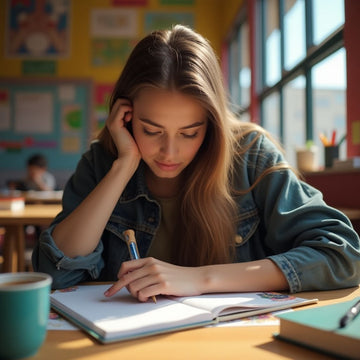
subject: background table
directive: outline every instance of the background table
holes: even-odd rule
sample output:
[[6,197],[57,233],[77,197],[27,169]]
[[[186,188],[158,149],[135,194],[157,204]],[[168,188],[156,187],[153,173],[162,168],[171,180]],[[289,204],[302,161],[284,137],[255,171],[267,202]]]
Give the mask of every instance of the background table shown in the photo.
[[46,204],[36,204],[32,205],[26,205],[24,209],[19,211],[0,210],[0,226],[5,228],[4,248],[3,255],[4,259],[3,268],[4,272],[24,271],[25,265],[25,240],[24,227],[25,225],[48,226],[56,215],[60,212],[62,208],[60,204],[44,205]]
[[21,194],[25,199],[26,204],[61,204],[63,193],[64,192],[60,190],[58,191],[37,191],[29,190],[31,191],[26,191]]
[[[93,340],[80,331],[52,330],[48,331],[46,340],[37,355],[31,358],[37,360],[46,360],[50,358],[54,360],[70,359],[85,360],[117,360],[121,359],[142,360],[209,360],[213,359],[226,360],[232,359],[257,360],[276,360],[283,359],[308,360],[333,359],[333,358],[309,349],[274,339],[273,335],[280,328],[273,326],[218,327],[211,327],[182,331],[112,344],[102,345]],[[298,296],[310,299],[315,297],[320,300],[318,304],[306,306],[302,309],[350,300],[360,295],[360,287],[332,291],[298,293]],[[294,311],[302,310],[299,308]]]

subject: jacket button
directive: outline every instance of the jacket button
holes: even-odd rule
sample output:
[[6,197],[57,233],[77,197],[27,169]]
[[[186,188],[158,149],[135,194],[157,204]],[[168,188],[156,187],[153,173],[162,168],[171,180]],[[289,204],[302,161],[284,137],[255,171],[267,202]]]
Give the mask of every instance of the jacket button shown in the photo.
[[243,237],[240,235],[236,235],[235,238],[235,243],[237,244],[241,244],[243,241]]
[[155,221],[154,217],[149,217],[148,220],[149,223],[153,223]]

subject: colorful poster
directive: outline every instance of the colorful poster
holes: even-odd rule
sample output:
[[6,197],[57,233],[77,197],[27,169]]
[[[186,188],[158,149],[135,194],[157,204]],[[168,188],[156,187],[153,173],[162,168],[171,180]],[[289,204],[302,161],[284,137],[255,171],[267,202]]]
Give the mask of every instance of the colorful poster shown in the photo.
[[178,13],[166,12],[148,12],[145,16],[145,32],[148,33],[154,30],[165,29],[171,28],[173,25],[180,24],[187,25],[193,28],[194,26],[194,14],[185,12],[184,13],[176,12]]
[[137,37],[138,33],[137,28],[137,11],[132,9],[118,9],[110,8],[108,9],[94,9],[91,13],[91,34],[93,37],[118,38],[132,38]]
[[81,147],[81,141],[78,136],[74,135],[66,135],[68,136],[63,136],[61,142],[61,149],[63,153],[77,153],[80,151]]
[[75,168],[82,154],[87,148],[93,132],[94,120],[92,107],[93,101],[93,84],[92,80],[60,79],[45,79],[39,78],[35,81],[28,79],[13,81],[9,79],[0,79],[0,169],[7,169],[11,171],[21,170],[27,159],[34,152],[45,152],[49,163],[53,169],[71,171]]
[[11,122],[10,117],[10,103],[9,94],[8,90],[4,89],[0,89],[0,131],[2,131],[9,130]]
[[194,5],[195,1],[196,0],[159,0],[160,5]]
[[22,74],[27,75],[55,75],[57,71],[57,65],[55,61],[51,60],[27,60],[22,62]]
[[148,0],[112,0],[112,6],[147,6],[148,4]]
[[54,98],[51,92],[36,92],[32,93],[28,92],[17,92],[14,97],[14,131],[18,133],[27,133],[48,134],[53,131]]
[[125,63],[131,51],[136,44],[135,40],[124,39],[104,38],[98,38],[92,40],[92,66],[116,66],[120,69]]
[[95,102],[96,106],[101,105],[108,106],[109,104],[111,94],[113,90],[114,85],[112,84],[97,84],[95,87]]
[[69,18],[70,4],[69,0],[8,0],[8,19],[6,39],[6,54],[10,57],[18,57],[27,58],[38,57],[36,58],[62,57],[67,56],[69,52],[69,38],[70,34],[69,23]]
[[67,85],[60,85],[58,88],[58,97],[59,101],[64,102],[68,102],[72,103],[75,101],[76,97],[76,86],[69,84],[65,84]]
[[83,117],[81,105],[77,104],[70,104],[68,105],[63,105],[62,108],[62,128],[63,132],[67,132],[72,131],[81,132],[82,128],[82,119]]
[[113,90],[113,84],[98,84],[95,88],[95,132],[103,128],[109,112],[109,107],[110,97]]

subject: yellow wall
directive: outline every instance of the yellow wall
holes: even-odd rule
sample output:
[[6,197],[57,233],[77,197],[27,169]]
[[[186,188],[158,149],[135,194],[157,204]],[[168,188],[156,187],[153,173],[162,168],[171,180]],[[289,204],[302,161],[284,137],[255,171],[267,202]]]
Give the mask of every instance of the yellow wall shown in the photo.
[[[96,67],[91,64],[91,52],[90,17],[91,9],[96,8],[105,8],[111,6],[111,0],[71,0],[71,50],[68,58],[56,60],[57,70],[55,77],[60,78],[91,78],[97,83],[111,83],[116,80],[121,70],[120,66],[106,66]],[[208,39],[220,57],[221,44],[230,27],[243,0],[227,0],[224,5],[224,0],[194,0],[194,5],[188,6],[165,6],[159,5],[159,0],[148,0],[148,5],[146,8],[140,7],[134,7],[139,13],[139,19],[142,19],[146,11],[193,12],[195,20],[195,29]],[[0,77],[22,77],[22,60],[6,58],[4,52],[6,1],[0,1],[0,47],[2,50],[0,56]],[[140,33],[140,37],[144,36],[144,33]]]
[[[222,28],[220,29],[223,39],[227,34],[228,36],[229,31],[233,25],[237,16],[241,9],[244,4],[244,0],[222,0],[223,5],[222,8],[221,12],[222,22]],[[252,0],[247,0],[250,1],[254,1]]]

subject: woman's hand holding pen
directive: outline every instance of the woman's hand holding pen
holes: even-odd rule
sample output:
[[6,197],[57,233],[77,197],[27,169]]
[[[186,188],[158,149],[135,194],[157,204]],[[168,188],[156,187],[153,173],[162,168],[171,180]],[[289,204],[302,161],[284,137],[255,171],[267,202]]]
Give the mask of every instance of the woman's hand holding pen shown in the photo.
[[140,301],[146,301],[150,298],[157,295],[192,296],[199,295],[204,293],[227,292],[239,291],[243,292],[252,291],[265,291],[288,290],[288,283],[282,272],[274,262],[268,259],[257,260],[249,262],[213,265],[194,267],[185,267],[173,265],[150,257],[124,262],[121,266],[118,276],[118,280],[105,292],[105,296],[109,297],[113,295],[123,287],[127,287],[130,293]]
[[113,295],[123,287],[127,287],[130,293],[140,301],[146,301],[153,296],[160,295],[189,296],[201,294],[202,274],[202,268],[184,267],[173,265],[150,257],[137,260],[128,261],[123,263],[118,274],[118,281],[111,286],[105,293],[105,296],[109,297]]
[[133,137],[127,128],[127,124],[131,121],[132,117],[133,109],[131,104],[129,100],[125,99],[117,99],[106,121],[106,125],[111,135],[116,147],[118,151],[118,157],[122,159],[130,158],[133,162],[134,158],[139,162],[141,157],[139,151],[138,147]]

